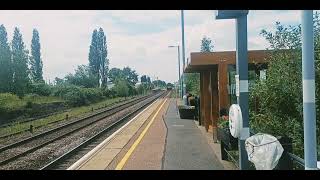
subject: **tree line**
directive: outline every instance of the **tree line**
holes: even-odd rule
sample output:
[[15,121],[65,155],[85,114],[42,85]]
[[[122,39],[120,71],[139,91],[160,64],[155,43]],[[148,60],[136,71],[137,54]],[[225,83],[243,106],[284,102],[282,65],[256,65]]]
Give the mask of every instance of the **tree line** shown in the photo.
[[33,29],[33,33],[31,45],[31,56],[23,41],[23,38],[19,28],[15,27],[12,41],[9,43],[6,29],[3,23],[0,27],[0,93],[4,93],[8,92],[16,94],[19,96],[22,96],[29,91],[28,90],[31,83],[40,83],[44,82],[43,77],[42,67],[43,67],[40,50],[41,49],[40,42],[39,33],[37,29]]
[[[58,85],[67,84],[71,84],[82,87],[87,88],[101,88],[116,92],[120,96],[126,96],[144,93],[150,90],[156,86],[166,87],[166,82],[164,81],[158,80],[151,82],[150,77],[146,75],[142,75],[140,79],[141,83],[138,87],[134,87],[138,81],[138,73],[134,70],[127,66],[121,69],[116,67],[109,69],[109,62],[106,36],[102,28],[100,26],[99,30],[94,29],[92,33],[91,43],[89,48],[88,65],[79,65],[76,70],[74,74],[68,73],[63,79],[55,78],[55,84]],[[115,85],[111,88],[107,86]]]
[[[17,95],[21,98],[26,94],[35,94],[44,96],[57,95],[76,102],[75,99],[80,99],[90,94],[89,91],[93,94],[102,91],[100,94],[105,94],[105,96],[124,96],[135,95],[142,92],[141,87],[144,93],[154,87],[153,83],[164,85],[165,81],[159,81],[151,82],[149,77],[146,75],[141,76],[141,86],[139,91],[135,86],[138,81],[138,75],[136,71],[127,66],[122,69],[118,68],[109,69],[108,46],[106,34],[101,27],[93,30],[89,47],[88,60],[87,64],[78,65],[74,73],[68,73],[65,77],[61,78],[56,77],[53,84],[47,84],[43,78],[43,63],[41,53],[40,35],[37,29],[33,29],[33,34],[31,44],[31,52],[26,47],[22,35],[19,28],[15,27],[12,41],[8,42],[7,30],[2,24],[0,27],[0,93],[9,93]],[[107,88],[110,83],[114,85],[112,88]],[[90,90],[90,88],[97,88],[101,90]],[[78,88],[87,88],[87,90],[82,90]]]

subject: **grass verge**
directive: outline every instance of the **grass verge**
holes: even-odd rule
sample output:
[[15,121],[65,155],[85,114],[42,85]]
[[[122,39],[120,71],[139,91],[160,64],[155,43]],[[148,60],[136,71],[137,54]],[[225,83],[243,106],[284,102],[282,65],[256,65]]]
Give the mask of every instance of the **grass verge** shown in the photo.
[[43,118],[35,120],[30,122],[26,122],[22,123],[16,122],[8,126],[0,128],[0,137],[5,136],[22,132],[29,130],[31,124],[33,126],[35,130],[40,127],[46,126],[53,123],[61,121],[66,120],[66,115],[68,114],[69,119],[74,118],[78,118],[92,112],[92,108],[95,110],[110,106],[112,104],[125,100],[125,98],[119,97],[115,98],[109,99],[103,101],[86,106],[77,107],[68,109],[68,111],[56,114]]

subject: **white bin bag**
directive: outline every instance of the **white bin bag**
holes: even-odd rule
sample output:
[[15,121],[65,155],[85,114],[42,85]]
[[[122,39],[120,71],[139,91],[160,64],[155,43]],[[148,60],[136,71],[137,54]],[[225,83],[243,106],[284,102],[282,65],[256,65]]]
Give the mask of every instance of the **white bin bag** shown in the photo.
[[257,170],[271,170],[275,168],[283,152],[283,148],[279,141],[275,137],[268,134],[265,134],[259,133],[250,137],[245,141],[246,149],[248,156],[249,161],[253,162]]

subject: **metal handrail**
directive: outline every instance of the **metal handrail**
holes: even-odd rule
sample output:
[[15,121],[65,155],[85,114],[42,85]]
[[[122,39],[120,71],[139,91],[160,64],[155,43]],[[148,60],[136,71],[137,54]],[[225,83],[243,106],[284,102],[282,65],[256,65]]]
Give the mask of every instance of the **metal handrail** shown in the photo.
[[305,167],[305,164],[304,159],[301,158],[294,154],[287,152],[288,156],[294,161],[296,162],[300,165],[304,167]]

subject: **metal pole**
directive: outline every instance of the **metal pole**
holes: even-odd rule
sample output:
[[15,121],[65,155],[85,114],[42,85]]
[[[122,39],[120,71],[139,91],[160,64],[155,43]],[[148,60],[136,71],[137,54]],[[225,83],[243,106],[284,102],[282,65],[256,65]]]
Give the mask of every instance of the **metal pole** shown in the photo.
[[239,76],[239,92],[238,103],[241,109],[243,122],[242,123],[242,128],[240,132],[239,145],[239,166],[242,171],[249,168],[247,153],[245,147],[245,140],[250,136],[249,129],[249,124],[248,101],[248,66],[247,43],[247,15],[241,16],[236,19],[236,55],[237,73]]
[[[185,11],[181,10],[181,18],[182,34],[182,55],[183,65],[183,69],[184,71],[185,65],[185,49],[184,34],[184,12]],[[186,92],[185,81],[185,77],[183,71],[182,73],[182,94],[184,95]]]
[[[178,46],[178,60],[179,74],[179,81],[180,85],[181,85],[182,85],[182,83],[180,77],[180,48],[178,44],[177,48]],[[178,92],[181,92],[181,94],[179,94],[182,99],[182,87],[183,86],[181,86],[180,87],[180,91]]]
[[302,13],[302,69],[303,91],[303,106],[304,128],[304,152],[305,166],[305,170],[317,170],[317,161],[316,124],[315,99],[315,81],[314,58],[314,42],[313,37],[314,39],[313,30],[313,10],[304,10]]

